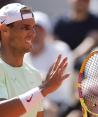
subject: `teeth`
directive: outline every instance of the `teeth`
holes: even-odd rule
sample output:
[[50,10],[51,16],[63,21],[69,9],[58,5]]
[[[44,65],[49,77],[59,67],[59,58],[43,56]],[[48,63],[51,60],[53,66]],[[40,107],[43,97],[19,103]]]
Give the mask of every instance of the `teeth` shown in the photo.
[[29,40],[27,40],[25,41],[31,43],[33,41]]

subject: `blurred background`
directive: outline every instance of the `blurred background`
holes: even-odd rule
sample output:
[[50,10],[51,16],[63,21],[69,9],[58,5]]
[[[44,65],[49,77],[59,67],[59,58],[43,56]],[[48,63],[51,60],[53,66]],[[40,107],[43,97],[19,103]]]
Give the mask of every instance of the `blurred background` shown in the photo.
[[[36,50],[34,53],[34,47],[31,53],[32,57],[30,55],[26,55],[26,57],[25,61],[29,63],[29,64],[33,64],[43,75],[44,73],[44,77],[48,70],[47,65],[49,69],[50,64],[54,62],[53,61],[59,52],[64,56],[67,56],[69,61],[68,62],[68,72],[71,74],[69,79],[64,81],[64,82],[60,88],[55,92],[51,94],[45,99],[44,103],[45,113],[45,117],[82,117],[81,110],[81,106],[79,100],[76,86],[76,82],[79,74],[79,70],[83,59],[94,47],[98,46],[98,18],[95,17],[98,16],[98,9],[97,4],[98,6],[98,0],[83,0],[84,3],[82,4],[81,0],[29,0],[21,0],[21,2],[31,7],[32,7],[33,11],[41,11],[36,13],[35,14],[35,20],[37,24],[37,29],[40,34],[36,39],[37,41],[34,43],[33,48],[35,44],[36,45],[35,50],[38,49],[37,53]],[[65,16],[69,15],[71,10],[75,12],[71,15],[72,19],[70,20],[65,17]],[[77,43],[77,47],[76,44],[73,48],[69,48],[71,47],[71,42],[72,44],[74,43],[72,42]],[[73,3],[74,8],[72,10],[70,2],[74,2]],[[80,17],[80,19],[77,17],[75,20],[74,17],[75,15]],[[52,31],[48,30],[50,26],[51,23],[51,29]],[[56,24],[53,22],[57,21],[58,19],[58,23]],[[68,38],[69,41],[70,39],[69,43],[66,43]],[[71,31],[70,26],[71,25],[73,29]],[[55,32],[51,34],[49,33],[54,31]],[[84,9],[80,7],[83,5]],[[65,35],[64,39],[61,38]],[[72,38],[70,38],[70,35],[72,35]],[[84,6],[87,5],[87,8]],[[89,11],[88,13],[88,9],[89,7]],[[69,35],[65,34],[69,33]],[[52,38],[51,40],[50,34]],[[94,16],[90,15],[93,14]],[[77,3],[80,2],[80,4]],[[79,42],[76,41],[79,40]],[[44,41],[43,39],[44,36]],[[39,63],[41,62],[42,64]]]
[[[45,99],[44,103],[45,113],[45,117],[82,117],[81,111],[81,107],[78,96],[76,85],[76,81],[78,77],[81,64],[84,58],[90,51],[96,47],[98,48],[98,6],[98,0],[9,0],[11,3],[11,1],[15,1],[23,3],[29,6],[33,9],[36,23],[36,31],[37,33],[35,41],[32,45],[33,49],[32,49],[31,53],[26,54],[24,61],[31,65],[32,65],[40,71],[43,76],[43,81],[45,80],[46,76],[47,73],[51,65],[54,61],[56,59],[57,55],[61,53],[64,56],[62,57],[67,56],[68,58],[68,66],[67,73],[71,74],[69,79],[65,80],[59,89],[52,94],[51,94]],[[0,0],[1,4],[1,6],[4,5],[7,0],[4,1]],[[65,16],[69,15],[72,9],[73,13],[70,18]],[[71,2],[73,3],[73,10],[71,7],[70,1]],[[57,24],[56,25],[56,21],[58,20]]]
[[[54,18],[54,16],[57,16],[68,13],[68,11],[70,8],[69,7],[68,0],[21,0],[21,2],[25,3],[25,4],[30,6],[34,9],[32,10],[37,10],[38,12],[38,10],[46,13],[51,17],[49,18]],[[98,13],[98,9],[97,4],[98,6],[98,0],[91,0],[90,7],[90,9],[92,12],[97,14]]]

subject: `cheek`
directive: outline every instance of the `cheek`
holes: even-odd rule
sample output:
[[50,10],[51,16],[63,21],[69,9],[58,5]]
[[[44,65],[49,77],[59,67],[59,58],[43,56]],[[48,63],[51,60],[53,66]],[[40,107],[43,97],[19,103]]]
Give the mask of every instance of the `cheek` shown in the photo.
[[11,34],[10,39],[10,44],[13,46],[18,46],[23,44],[24,43],[23,39],[24,41],[24,35],[22,34],[16,33],[17,34],[12,33],[14,34]]
[[17,47],[18,46],[20,41],[16,38],[10,38],[9,45],[13,47]]
[[20,44],[23,43],[24,43],[26,37],[26,33],[16,33],[16,35],[14,37],[17,43],[19,42]]

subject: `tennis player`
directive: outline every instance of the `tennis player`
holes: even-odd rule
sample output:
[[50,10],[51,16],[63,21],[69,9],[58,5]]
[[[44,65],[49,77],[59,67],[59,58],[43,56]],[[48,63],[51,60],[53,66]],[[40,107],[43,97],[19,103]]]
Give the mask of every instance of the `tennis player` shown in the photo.
[[56,61],[49,72],[47,76],[46,80],[42,85],[41,77],[39,73],[36,69],[31,67],[26,64],[23,63],[23,60],[24,54],[30,51],[32,47],[32,41],[33,41],[36,34],[35,27],[35,23],[33,15],[32,10],[28,7],[19,3],[12,3],[5,6],[0,9],[0,34],[1,48],[0,69],[0,117],[44,117],[43,112],[42,101],[44,97],[45,96],[54,91],[60,86],[64,79],[65,79],[70,75],[68,74],[63,74],[63,73],[67,66],[67,60],[66,56],[62,61],[61,59],[61,55],[59,55]]

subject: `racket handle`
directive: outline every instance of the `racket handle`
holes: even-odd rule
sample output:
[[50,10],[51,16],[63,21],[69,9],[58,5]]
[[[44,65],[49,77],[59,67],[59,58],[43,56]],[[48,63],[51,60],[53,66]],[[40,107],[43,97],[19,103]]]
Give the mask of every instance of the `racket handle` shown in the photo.
[[84,101],[81,97],[80,100],[82,108],[83,117],[87,117],[87,111],[86,107],[84,103]]
[[86,109],[82,108],[83,117],[87,117],[87,113]]

